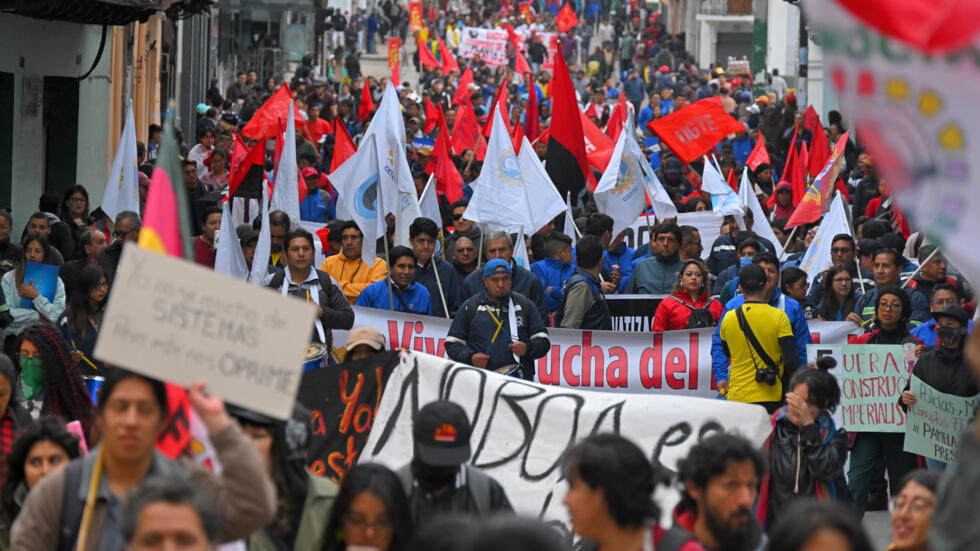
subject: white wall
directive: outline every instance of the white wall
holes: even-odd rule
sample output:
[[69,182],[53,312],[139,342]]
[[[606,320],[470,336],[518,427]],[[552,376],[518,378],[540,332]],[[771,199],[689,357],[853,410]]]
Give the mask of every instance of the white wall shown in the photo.
[[[14,73],[14,99],[12,189],[12,201],[15,235],[19,235],[29,216],[36,210],[38,197],[43,190],[44,168],[43,118],[40,106],[36,115],[25,115],[23,108],[24,76],[80,76],[88,70],[96,56],[101,35],[101,26],[47,21],[0,13],[0,71]],[[108,75],[111,41],[111,32],[101,62],[94,72],[79,85],[78,147],[76,181],[85,186],[94,198],[100,197],[106,181],[107,169],[106,143],[108,132],[109,79]],[[19,65],[23,56],[23,68]]]
[[797,71],[799,56],[799,36],[800,8],[780,0],[769,1],[768,12],[767,37],[767,65],[770,70],[774,68],[779,70],[780,75],[793,77],[797,76]]

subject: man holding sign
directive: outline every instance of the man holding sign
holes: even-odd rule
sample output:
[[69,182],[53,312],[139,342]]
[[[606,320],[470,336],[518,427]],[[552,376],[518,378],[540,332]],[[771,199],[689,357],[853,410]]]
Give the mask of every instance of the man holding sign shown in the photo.
[[[953,461],[951,452],[955,453],[957,447],[950,444],[965,427],[965,422],[973,417],[977,398],[980,393],[976,379],[964,360],[963,347],[968,317],[965,311],[957,305],[952,305],[932,314],[936,322],[937,346],[923,353],[913,368],[913,377],[905,387],[901,397],[902,408],[909,413],[905,439],[905,450],[924,455],[929,469],[946,470],[947,464]],[[930,395],[951,395],[947,400],[940,396],[920,401],[919,393],[912,390],[913,382],[916,378],[920,387]],[[944,407],[939,404],[951,404],[963,401],[953,399],[954,395],[972,401],[974,407]],[[934,446],[930,441],[937,441]]]

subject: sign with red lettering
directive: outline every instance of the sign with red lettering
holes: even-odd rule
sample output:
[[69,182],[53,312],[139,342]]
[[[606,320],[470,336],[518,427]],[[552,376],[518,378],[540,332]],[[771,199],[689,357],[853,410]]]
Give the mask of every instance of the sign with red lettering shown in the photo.
[[349,468],[358,461],[360,452],[366,442],[375,418],[385,384],[398,362],[398,351],[388,351],[351,362],[305,372],[300,385],[298,401],[311,412],[310,439],[307,456],[307,466],[313,474],[330,478],[339,483]]
[[[712,398],[716,396],[710,366],[713,328],[652,333],[641,322],[624,326],[626,331],[589,331],[549,328],[551,347],[548,353],[535,364],[535,381],[547,385],[624,393],[649,393],[680,394]],[[386,337],[390,348],[403,348],[446,358],[445,341],[451,321],[447,319],[359,307],[354,307],[357,325],[375,327]],[[814,342],[845,344],[850,336],[861,331],[856,324],[848,322],[810,322],[809,326]],[[334,342],[345,342],[346,332],[334,331]]]
[[910,376],[910,368],[915,359],[913,347],[909,358],[901,345],[846,345],[841,348],[842,363],[839,370],[841,387],[841,412],[843,427],[850,432],[888,432],[905,433],[906,416],[897,402]]
[[730,134],[745,131],[744,125],[725,112],[718,97],[713,97],[698,101],[675,112],[652,122],[649,126],[677,156],[683,163],[689,163],[704,154]]

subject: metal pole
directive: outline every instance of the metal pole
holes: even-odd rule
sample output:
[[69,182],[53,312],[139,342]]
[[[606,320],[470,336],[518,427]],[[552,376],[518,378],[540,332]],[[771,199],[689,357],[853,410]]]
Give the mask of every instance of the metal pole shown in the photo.
[[481,233],[477,249],[478,261],[476,266],[477,270],[481,267],[482,261],[483,251],[483,247],[485,239],[485,235],[486,231],[485,224],[480,224]]
[[386,279],[389,292],[389,299],[390,311],[394,311],[393,300],[393,294],[391,276],[391,268],[387,235],[387,225],[386,230],[383,236],[383,240],[387,265],[387,270]]
[[908,284],[914,277],[920,273],[924,265],[928,263],[931,259],[939,253],[939,249],[937,246],[933,251],[917,268],[912,274],[900,287],[905,288]]
[[441,279],[438,272],[438,267],[436,263],[436,258],[434,255],[430,260],[434,272],[438,288],[446,319],[450,317],[450,315],[441,283]]
[[[789,244],[793,238],[797,230],[800,226],[795,226],[792,230],[788,237],[787,236],[786,244]],[[781,262],[786,255],[787,252],[786,247],[784,244],[782,256],[781,254],[779,261],[780,260]]]
[[[861,270],[860,261],[858,256],[854,258],[857,269],[857,275],[861,289],[862,295],[866,292],[862,274]],[[825,280],[825,287],[827,282]]]

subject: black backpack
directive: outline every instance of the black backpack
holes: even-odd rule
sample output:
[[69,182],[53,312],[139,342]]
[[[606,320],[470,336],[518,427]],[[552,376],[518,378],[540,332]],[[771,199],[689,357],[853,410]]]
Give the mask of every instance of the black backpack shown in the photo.
[[702,308],[696,308],[689,304],[673,296],[667,297],[685,306],[691,310],[688,322],[686,326],[687,329],[695,329],[708,327],[712,327],[716,325],[714,317],[711,312],[707,309],[707,304]]

